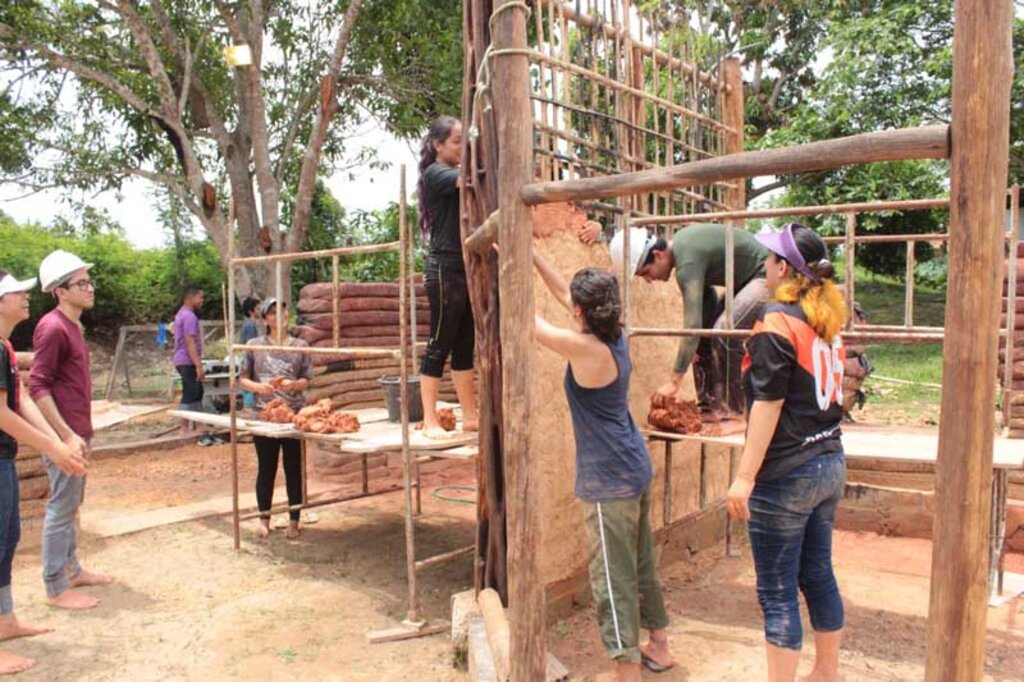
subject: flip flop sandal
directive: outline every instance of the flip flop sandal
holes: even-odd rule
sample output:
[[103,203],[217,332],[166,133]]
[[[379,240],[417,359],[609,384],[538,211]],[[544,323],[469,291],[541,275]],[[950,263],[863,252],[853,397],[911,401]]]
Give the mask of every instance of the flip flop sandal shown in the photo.
[[675,667],[671,665],[666,666],[659,663],[645,654],[642,654],[641,659],[642,665],[650,671],[656,673],[663,673]]

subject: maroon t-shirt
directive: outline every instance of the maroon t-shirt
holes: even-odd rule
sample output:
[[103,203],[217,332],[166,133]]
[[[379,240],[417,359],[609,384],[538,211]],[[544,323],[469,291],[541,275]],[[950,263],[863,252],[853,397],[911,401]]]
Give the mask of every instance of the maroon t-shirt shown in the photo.
[[33,338],[34,359],[29,382],[29,391],[32,398],[37,401],[46,396],[52,396],[61,415],[70,428],[83,439],[90,439],[93,434],[91,418],[91,400],[92,390],[89,361],[89,351],[80,326],[65,315],[57,308],[44,315],[36,327]]

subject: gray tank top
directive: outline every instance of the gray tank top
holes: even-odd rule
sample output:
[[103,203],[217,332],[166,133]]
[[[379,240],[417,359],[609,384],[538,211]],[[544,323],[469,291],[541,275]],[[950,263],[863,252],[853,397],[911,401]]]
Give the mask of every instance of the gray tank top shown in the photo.
[[618,377],[608,385],[600,388],[586,388],[579,385],[573,375],[571,365],[567,366],[564,384],[572,418],[576,445],[576,481],[574,494],[583,501],[594,502],[640,496],[648,486],[652,477],[652,467],[646,444],[629,411],[628,397],[629,381],[632,368],[624,334],[617,340],[607,344],[617,365]]

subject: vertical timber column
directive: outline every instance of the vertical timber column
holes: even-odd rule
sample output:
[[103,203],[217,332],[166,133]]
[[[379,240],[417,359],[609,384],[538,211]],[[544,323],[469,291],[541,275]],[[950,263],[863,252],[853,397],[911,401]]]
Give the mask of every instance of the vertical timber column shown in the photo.
[[[722,67],[724,80],[721,92],[721,109],[723,113],[723,123],[733,130],[725,134],[725,154],[742,153],[744,144],[744,110],[743,87],[741,75],[741,63],[739,57],[731,57],[724,60]],[[734,330],[735,262],[735,228],[743,229],[744,221],[731,221],[727,224],[726,235],[726,285],[725,308],[726,330]],[[732,210],[746,210],[745,189],[746,178],[736,178],[731,181],[738,187],[727,191],[726,202]],[[728,375],[725,379],[725,393],[727,402],[731,405],[733,398],[729,393],[732,385],[731,376],[739,369],[727,365]],[[731,530],[732,521],[731,516],[727,523],[727,532]],[[732,363],[732,352],[727,354],[727,363]]]
[[[502,351],[502,396],[509,545],[508,556],[509,583],[511,678],[514,682],[533,682],[546,676],[544,584],[539,573],[540,536],[539,509],[540,480],[529,452],[530,389],[532,380],[531,346],[534,312],[531,213],[520,197],[521,187],[533,180],[532,129],[533,117],[530,99],[529,64],[525,54],[498,54],[493,60],[493,106],[497,121],[499,157],[498,164],[499,245],[500,336]],[[526,4],[520,0],[495,0],[493,50],[526,50]]]
[[[723,73],[724,79],[723,124],[735,131],[726,133],[725,151],[728,155],[744,151],[744,131],[745,117],[743,84],[741,74],[741,60],[737,57],[730,57],[724,60]],[[733,181],[738,185],[736,189],[729,191],[727,203],[732,210],[746,210],[745,178],[738,178]],[[742,226],[742,222],[736,222],[736,226]]]
[[949,278],[948,300],[958,302],[946,308],[941,415],[938,452],[926,677],[929,682],[980,680],[983,674],[988,588],[988,532],[991,502],[992,460],[1000,303],[991,293],[1000,291],[1009,137],[1009,103],[1012,68],[1011,30],[1014,4],[1008,0],[956,0],[952,94]]

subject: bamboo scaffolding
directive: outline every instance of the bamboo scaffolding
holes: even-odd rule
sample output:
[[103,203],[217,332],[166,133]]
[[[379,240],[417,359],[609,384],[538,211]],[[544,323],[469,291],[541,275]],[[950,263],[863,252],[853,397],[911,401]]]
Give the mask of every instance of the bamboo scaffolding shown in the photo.
[[[636,43],[637,48],[647,57],[651,58],[657,63],[666,65],[670,68],[677,68],[682,72],[688,74],[694,74],[700,82],[713,89],[721,88],[722,86],[715,78],[708,74],[699,71],[695,66],[684,61],[657,48],[656,41],[653,46],[642,42]],[[622,29],[610,26],[606,23],[582,12],[578,12],[574,3],[555,3],[558,11],[565,19],[576,23],[582,27],[599,30],[607,37],[612,37]]]
[[[339,338],[339,257],[397,251],[399,255],[399,348],[328,348],[301,346],[259,346],[259,352],[282,352],[356,359],[399,359],[401,430],[401,445],[399,450],[403,463],[403,484],[370,491],[367,467],[367,456],[363,456],[362,493],[309,501],[306,494],[305,441],[302,450],[303,502],[298,505],[279,505],[269,511],[307,509],[404,490],[406,564],[408,592],[408,607],[403,638],[436,632],[419,619],[417,571],[461,556],[451,552],[417,561],[415,557],[415,531],[414,514],[419,512],[420,481],[419,466],[410,448],[408,401],[409,353],[415,358],[416,342],[407,343],[409,326],[415,331],[415,318],[406,315],[407,310],[413,316],[415,270],[414,251],[411,247],[412,236],[405,217],[407,202],[405,165],[401,167],[399,205],[401,209],[399,241],[385,244],[337,248],[310,252],[285,253],[243,258],[234,257],[233,230],[229,230],[228,298],[233,302],[228,307],[230,413],[229,422],[232,465],[232,519],[234,548],[240,549],[240,521],[262,515],[259,511],[242,513],[239,501],[238,422],[236,399],[237,367],[236,353],[252,351],[251,347],[234,343],[235,267],[246,264],[273,263],[277,306],[277,326],[280,339],[285,325],[284,315],[283,266],[295,261],[324,258],[332,259],[332,290],[334,294],[332,309],[333,338],[336,345]],[[416,504],[414,512],[412,488],[416,488]]]

